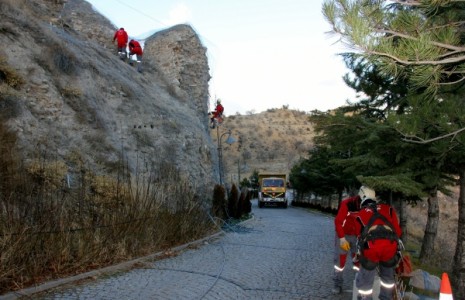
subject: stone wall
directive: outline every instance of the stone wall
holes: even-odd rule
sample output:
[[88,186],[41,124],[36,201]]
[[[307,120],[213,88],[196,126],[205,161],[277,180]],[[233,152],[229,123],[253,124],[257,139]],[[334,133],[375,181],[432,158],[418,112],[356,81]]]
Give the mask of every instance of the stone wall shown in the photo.
[[200,39],[190,25],[177,25],[156,33],[146,40],[144,50],[144,59],[154,63],[157,69],[162,72],[174,94],[183,100],[188,101],[199,114],[206,114],[208,111],[208,83],[210,79],[208,62],[206,54],[206,49],[201,43]]

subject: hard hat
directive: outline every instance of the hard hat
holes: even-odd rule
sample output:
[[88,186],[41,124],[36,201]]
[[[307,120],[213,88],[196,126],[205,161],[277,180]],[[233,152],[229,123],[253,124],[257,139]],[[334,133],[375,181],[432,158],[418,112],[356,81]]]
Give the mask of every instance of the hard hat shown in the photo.
[[221,103],[221,99],[217,99],[217,104],[220,104]]
[[367,205],[370,202],[376,202],[376,194],[374,190],[366,186],[361,186],[359,190],[359,194],[361,201],[361,206]]

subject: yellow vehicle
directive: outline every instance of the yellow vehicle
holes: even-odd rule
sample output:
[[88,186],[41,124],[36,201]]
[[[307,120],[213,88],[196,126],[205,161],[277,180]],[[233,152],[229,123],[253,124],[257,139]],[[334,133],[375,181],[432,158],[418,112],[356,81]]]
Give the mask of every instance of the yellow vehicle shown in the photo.
[[287,175],[282,173],[276,174],[263,173],[258,175],[259,188],[258,199],[258,204],[259,208],[263,208],[267,204],[275,205],[287,208],[288,202],[286,192],[286,183]]

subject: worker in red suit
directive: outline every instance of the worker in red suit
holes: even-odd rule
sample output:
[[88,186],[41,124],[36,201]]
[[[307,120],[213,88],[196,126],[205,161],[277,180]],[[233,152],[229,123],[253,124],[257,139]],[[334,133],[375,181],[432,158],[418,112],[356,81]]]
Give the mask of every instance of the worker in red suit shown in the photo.
[[133,39],[131,39],[129,43],[129,56],[131,57],[136,54],[137,71],[140,72],[142,71],[141,67],[141,63],[143,52],[142,48],[139,42]]
[[126,54],[126,50],[128,41],[128,35],[124,28],[121,27],[120,29],[115,32],[113,39],[113,43],[114,43],[116,39],[117,43],[117,47],[118,55],[119,55],[121,59],[125,60],[127,56]]
[[[342,200],[338,209],[338,212],[334,220],[336,236],[335,239],[334,266],[334,272],[333,276],[334,286],[332,290],[333,294],[338,294],[342,292],[343,282],[343,273],[346,263],[348,254],[350,253],[352,261],[356,256],[356,247],[357,237],[356,218],[360,209],[361,199],[368,196],[373,197],[375,196],[375,191],[367,187],[362,186],[359,190],[359,194]],[[357,262],[353,263],[353,270],[358,271],[358,263]]]
[[372,300],[373,284],[376,273],[379,272],[380,282],[380,287],[379,300],[389,300],[393,299],[393,293],[395,285],[395,268],[399,259],[398,251],[402,250],[402,243],[400,239],[402,233],[395,209],[391,205],[378,203],[376,199],[367,197],[361,201],[361,209],[358,214],[356,223],[358,235],[358,255],[360,262],[360,270],[356,278],[356,286],[358,294],[357,299],[362,300]]
[[221,103],[221,100],[217,98],[215,110],[211,113],[212,115],[210,120],[210,124],[211,128],[215,128],[217,124],[223,123],[222,122],[222,118],[224,110],[224,108]]

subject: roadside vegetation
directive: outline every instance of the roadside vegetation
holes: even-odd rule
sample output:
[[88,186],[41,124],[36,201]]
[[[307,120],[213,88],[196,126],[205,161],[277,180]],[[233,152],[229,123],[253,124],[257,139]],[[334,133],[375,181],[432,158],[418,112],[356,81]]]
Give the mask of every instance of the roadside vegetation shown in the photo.
[[223,186],[218,185],[214,188],[213,199],[204,194],[200,195],[187,179],[181,175],[173,165],[161,163],[147,173],[132,176],[122,159],[114,174],[99,175],[85,165],[77,153],[67,162],[57,160],[47,147],[39,146],[36,158],[23,159],[16,148],[16,136],[0,121],[0,294],[31,286],[50,280],[65,277],[155,253],[204,237],[221,229],[226,223],[247,218],[251,212],[250,199],[251,195],[247,189],[240,191],[234,186],[227,194]]
[[37,157],[25,161],[15,149],[16,136],[0,122],[0,261],[0,293],[15,290],[55,278],[72,275],[149,254],[200,238],[218,229],[211,220],[203,198],[196,194],[193,188],[172,165],[161,164],[151,171],[149,175],[132,178],[123,161],[114,175],[97,175],[76,158],[72,167],[64,162],[55,160],[54,155],[46,150],[38,150]]

